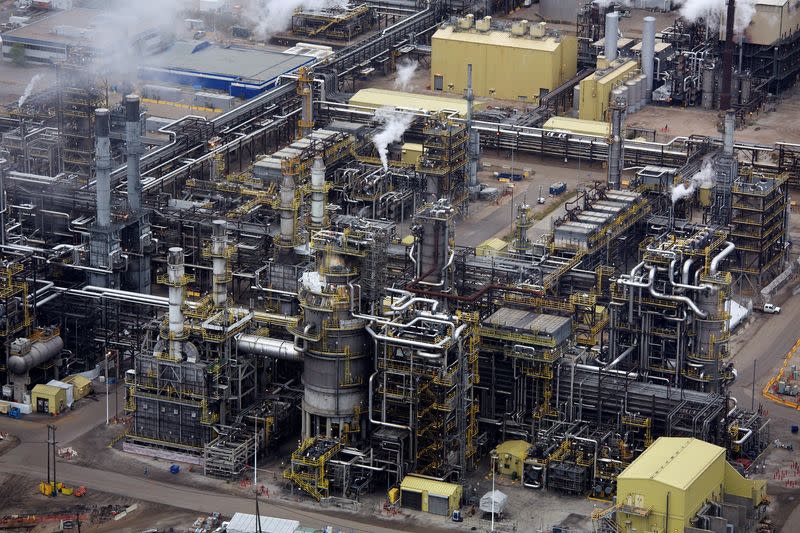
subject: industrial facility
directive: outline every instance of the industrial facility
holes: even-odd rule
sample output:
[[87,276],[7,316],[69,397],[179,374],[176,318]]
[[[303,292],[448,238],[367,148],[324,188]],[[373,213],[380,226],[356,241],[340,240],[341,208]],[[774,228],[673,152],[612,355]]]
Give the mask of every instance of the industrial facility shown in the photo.
[[[537,498],[592,498],[594,509],[583,518],[593,531],[769,531],[770,497],[764,469],[775,449],[770,416],[755,397],[756,363],[740,368],[743,323],[782,319],[777,295],[797,266],[792,244],[793,196],[800,176],[800,138],[752,139],[762,115],[795,99],[800,33],[793,0],[758,0],[744,22],[736,0],[702,19],[661,2],[490,2],[362,3],[295,10],[275,29],[231,1],[201,7],[189,1],[169,25],[140,19],[122,35],[136,55],[121,73],[101,43],[121,12],[76,0],[74,9],[28,6],[2,34],[4,72],[44,71],[5,104],[0,119],[0,191],[1,403],[31,418],[67,416],[88,393],[88,384],[112,367],[125,396],[117,416],[124,428],[112,445],[127,457],[184,464],[207,477],[240,483],[268,462],[279,472],[271,483],[311,504],[372,501],[460,527],[463,509],[483,510],[462,525],[495,531],[494,520],[514,519],[495,481],[524,507],[535,507]],[[741,397],[743,375],[753,364],[753,397]]]

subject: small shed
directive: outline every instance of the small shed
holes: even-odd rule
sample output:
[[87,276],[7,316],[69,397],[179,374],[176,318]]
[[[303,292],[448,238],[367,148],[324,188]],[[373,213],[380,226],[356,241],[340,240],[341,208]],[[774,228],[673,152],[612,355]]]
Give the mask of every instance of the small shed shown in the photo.
[[496,515],[501,515],[505,509],[508,499],[507,495],[498,490],[494,490],[488,492],[481,497],[479,504],[480,510],[485,513],[492,513]]
[[507,440],[496,447],[492,454],[496,457],[496,467],[499,474],[510,476],[513,480],[518,480],[522,478],[525,460],[528,456],[528,451],[532,445],[523,440]]
[[448,483],[410,475],[405,477],[401,483],[401,507],[449,517],[453,510],[459,509],[462,495],[462,487],[457,484]]
[[47,383],[48,386],[52,386],[60,388],[66,390],[66,399],[67,407],[71,408],[74,402],[74,392],[73,394],[74,387],[73,385],[62,381],[52,380]]
[[66,390],[62,388],[41,384],[37,384],[31,391],[31,401],[34,412],[56,415],[66,409],[67,405],[67,399]]
[[73,374],[75,375],[68,376],[63,379],[63,382],[72,384],[74,388],[73,391],[74,399],[78,400],[88,395],[91,391],[91,380],[79,374]]
[[476,247],[476,256],[496,256],[507,250],[508,246],[507,242],[499,238],[490,238],[480,244]]

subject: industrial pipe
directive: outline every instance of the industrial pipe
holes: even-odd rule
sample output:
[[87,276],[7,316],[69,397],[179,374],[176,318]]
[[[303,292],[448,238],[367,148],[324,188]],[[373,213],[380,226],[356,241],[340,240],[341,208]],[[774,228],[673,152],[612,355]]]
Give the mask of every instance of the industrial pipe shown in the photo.
[[236,344],[238,351],[243,353],[290,361],[298,362],[303,361],[302,352],[296,349],[292,341],[277,339],[250,334],[246,334],[242,333],[235,336]]
[[228,260],[226,255],[227,241],[227,222],[224,220],[214,220],[212,223],[212,237],[211,244],[212,266],[212,296],[215,307],[223,307],[227,303],[228,293],[227,275],[228,265]]
[[701,310],[690,298],[685,296],[671,295],[659,292],[655,289],[654,282],[656,267],[651,267],[650,269],[649,282],[650,280],[649,288],[651,295],[657,298],[661,298],[684,303],[690,307],[696,315],[702,318],[707,318],[707,313]]
[[718,273],[719,266],[722,260],[730,254],[735,248],[735,244],[729,241],[726,241],[726,247],[718,254],[712,259],[710,266],[710,275],[713,276]]

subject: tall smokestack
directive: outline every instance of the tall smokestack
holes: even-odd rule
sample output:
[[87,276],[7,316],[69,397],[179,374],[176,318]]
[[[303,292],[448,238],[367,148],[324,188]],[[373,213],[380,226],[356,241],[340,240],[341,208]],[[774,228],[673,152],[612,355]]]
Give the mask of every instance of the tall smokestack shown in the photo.
[[641,64],[642,70],[645,76],[645,98],[648,102],[651,100],[653,88],[653,73],[655,49],[655,35],[656,31],[655,22],[655,18],[651,16],[646,16],[643,21],[643,32],[641,54]]
[[110,178],[111,161],[110,156],[110,141],[109,137],[110,125],[110,117],[109,110],[104,108],[97,108],[95,112],[96,160],[96,195],[97,225],[102,228],[110,227],[110,203],[111,199]]
[[735,123],[735,112],[732,110],[728,110],[725,115],[724,126],[724,137],[723,150],[725,155],[729,156],[733,155]]
[[478,180],[477,173],[479,158],[479,133],[475,130],[473,122],[473,113],[474,97],[472,81],[472,64],[467,64],[467,87],[466,91],[467,109],[467,114],[466,118],[468,133],[468,154],[469,158],[468,175],[468,186],[473,187],[478,186]]
[[605,47],[605,56],[608,61],[612,61],[617,58],[618,42],[619,14],[616,12],[611,12],[606,14],[605,39],[604,37]]
[[141,150],[140,131],[140,99],[138,95],[133,94],[125,96],[126,126],[127,162],[127,191],[129,208],[133,212],[138,212],[141,208],[141,194],[140,163]]
[[726,18],[726,38],[723,56],[722,77],[722,82],[720,96],[720,110],[729,110],[731,103],[731,95],[733,50],[734,44],[733,40],[735,9],[735,0],[728,0]]

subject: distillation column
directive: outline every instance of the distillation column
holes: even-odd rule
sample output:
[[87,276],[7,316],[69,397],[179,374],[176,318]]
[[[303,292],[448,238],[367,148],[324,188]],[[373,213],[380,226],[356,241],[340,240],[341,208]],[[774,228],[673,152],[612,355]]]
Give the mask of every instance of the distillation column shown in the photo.
[[476,187],[478,184],[478,165],[480,157],[480,149],[479,132],[473,126],[473,116],[474,96],[472,82],[472,64],[467,64],[467,88],[466,92],[467,110],[466,120],[468,131],[468,187]]
[[326,226],[325,219],[326,190],[325,175],[326,169],[322,157],[318,155],[315,159],[311,169],[311,227],[314,229],[321,229]]
[[230,275],[228,271],[227,222],[224,220],[214,220],[212,224],[213,229],[212,232],[211,251],[212,263],[212,294],[214,307],[219,308],[226,306],[228,294],[228,283],[230,280]]
[[643,18],[643,30],[641,56],[641,67],[645,77],[645,99],[648,103],[651,99],[653,90],[654,72],[655,39],[656,37],[655,17],[648,16]]
[[142,189],[140,177],[140,161],[141,151],[140,128],[140,97],[132,94],[125,97],[126,125],[127,164],[126,168],[127,174],[127,186],[128,204],[131,211],[135,213],[141,210],[141,201]]
[[167,277],[166,282],[169,288],[168,297],[169,302],[168,321],[168,352],[171,359],[178,361],[183,359],[182,343],[188,336],[185,326],[185,320],[182,308],[185,300],[185,286],[188,280],[185,274],[184,259],[184,250],[179,247],[169,248],[167,260]]
[[452,224],[455,211],[447,201],[442,199],[431,205],[423,206],[415,217],[415,222],[411,229],[416,239],[411,253],[414,258],[416,268],[415,273],[415,282],[420,285],[434,287],[442,291],[448,290],[452,282],[453,242]]
[[622,136],[623,124],[626,105],[624,99],[614,99],[611,104],[611,141],[609,145],[608,168],[608,174],[607,181],[609,189],[616,190],[620,190],[622,172],[624,165],[624,144]]
[[618,42],[619,14],[616,12],[611,12],[606,14],[606,21],[604,42],[605,46],[604,50],[606,59],[610,62],[615,60],[617,58]]

